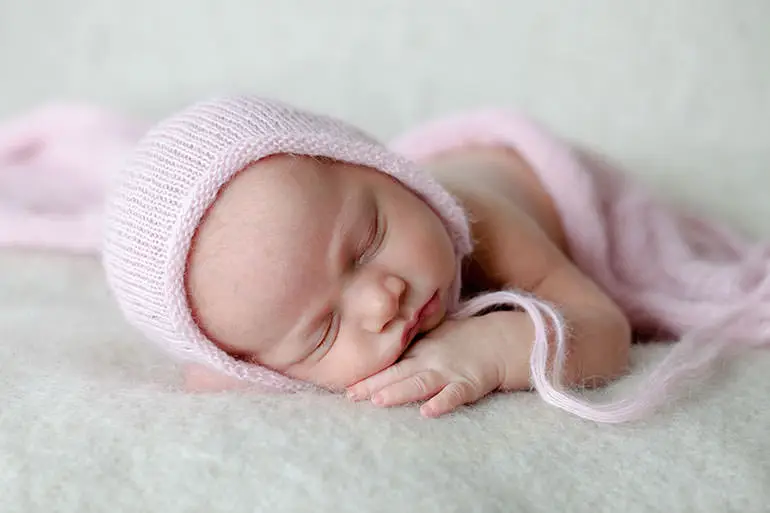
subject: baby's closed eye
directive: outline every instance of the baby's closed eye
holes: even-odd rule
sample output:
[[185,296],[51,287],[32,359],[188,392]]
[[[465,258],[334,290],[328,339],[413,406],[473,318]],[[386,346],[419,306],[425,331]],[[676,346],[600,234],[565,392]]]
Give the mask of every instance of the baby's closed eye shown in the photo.
[[318,342],[314,349],[314,353],[321,351],[323,352],[318,354],[322,356],[332,345],[336,339],[339,328],[339,315],[335,312],[331,312],[328,317],[319,333]]
[[380,209],[375,206],[374,211],[370,216],[371,218],[361,244],[356,254],[356,265],[358,266],[366,264],[374,258],[381,248],[385,238],[385,223]]

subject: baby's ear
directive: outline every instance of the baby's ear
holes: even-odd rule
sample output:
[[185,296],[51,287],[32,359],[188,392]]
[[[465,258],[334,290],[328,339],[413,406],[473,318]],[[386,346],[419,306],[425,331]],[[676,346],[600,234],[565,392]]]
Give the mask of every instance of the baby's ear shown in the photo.
[[245,381],[225,375],[204,365],[196,363],[185,363],[183,368],[184,384],[184,388],[187,392],[200,393],[209,393],[244,389],[249,387],[249,383]]

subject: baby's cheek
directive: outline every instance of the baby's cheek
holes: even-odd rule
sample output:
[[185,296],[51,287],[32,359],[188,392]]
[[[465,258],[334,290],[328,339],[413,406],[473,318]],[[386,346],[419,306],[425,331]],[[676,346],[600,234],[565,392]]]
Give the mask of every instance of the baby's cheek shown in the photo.
[[346,343],[338,342],[320,365],[323,365],[323,373],[326,377],[327,383],[343,387],[347,387],[383,370],[396,361],[399,356],[398,347],[390,348],[379,340],[368,340],[366,341],[350,341]]
[[[448,274],[453,275],[456,264],[454,250],[450,240],[444,233],[440,233],[433,237],[422,237],[414,242],[411,246],[412,258],[420,261],[415,263],[423,269],[429,269],[431,273],[437,275],[433,278],[442,278]],[[441,230],[444,228],[432,226],[433,230]]]

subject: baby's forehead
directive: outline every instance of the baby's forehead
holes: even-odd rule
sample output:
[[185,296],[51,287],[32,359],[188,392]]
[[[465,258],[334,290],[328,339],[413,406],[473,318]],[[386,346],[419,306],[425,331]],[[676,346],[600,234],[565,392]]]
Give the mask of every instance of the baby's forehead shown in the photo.
[[273,225],[288,220],[305,211],[324,207],[335,200],[336,179],[333,170],[322,168],[321,164],[307,157],[298,157],[281,155],[256,162],[235,175],[222,189],[202,221],[202,225],[213,223],[232,226],[252,219],[270,221],[267,225]]
[[[246,330],[261,329],[258,317],[276,320],[280,313],[292,311],[296,305],[286,304],[277,295],[291,297],[308,294],[308,286],[323,283],[324,253],[332,237],[333,222],[341,208],[333,175],[317,163],[286,157],[262,161],[244,170],[225,188],[200,226],[193,245],[188,271],[191,284],[196,282],[197,300],[214,318],[226,319]],[[288,327],[271,326],[280,330]]]
[[236,281],[242,273],[246,279],[266,284],[284,279],[295,282],[300,275],[313,272],[327,258],[334,253],[342,233],[356,222],[369,197],[366,193],[372,185],[366,177],[368,172],[360,172],[357,166],[321,159],[282,155],[260,161],[241,172],[224,188],[198,229],[193,246],[191,264],[206,268],[196,270],[200,274],[227,274],[224,281]]
[[210,245],[207,239],[213,239],[218,247],[236,246],[254,239],[256,248],[274,245],[291,238],[292,233],[297,238],[305,231],[318,229],[315,225],[334,214],[339,207],[340,196],[335,173],[321,164],[309,158],[282,155],[257,162],[236,175],[222,190],[200,224],[197,240],[198,245]]
[[334,167],[323,161],[309,156],[277,155],[255,162],[239,173],[225,186],[222,197],[229,195],[240,196],[248,195],[249,199],[261,199],[267,203],[275,202],[280,203],[293,200],[307,201],[323,198],[337,186],[338,175]]

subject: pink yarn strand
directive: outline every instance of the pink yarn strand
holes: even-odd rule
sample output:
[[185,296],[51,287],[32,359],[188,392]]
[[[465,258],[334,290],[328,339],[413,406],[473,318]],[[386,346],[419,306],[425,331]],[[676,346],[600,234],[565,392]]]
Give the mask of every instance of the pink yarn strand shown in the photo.
[[[519,308],[530,316],[536,332],[530,359],[531,380],[536,391],[546,403],[588,420],[603,423],[622,423],[643,419],[685,390],[688,381],[707,374],[716,360],[739,349],[739,339],[752,346],[766,345],[770,334],[770,307],[767,303],[759,305],[753,297],[747,304],[735,308],[710,325],[687,333],[670,351],[664,359],[638,386],[623,397],[607,403],[594,403],[563,387],[561,380],[567,353],[567,337],[568,327],[557,310],[547,303],[521,293],[502,291],[483,295],[466,302],[454,316],[460,318],[470,316],[492,306],[506,304]],[[555,348],[553,370],[548,372],[549,346],[549,332],[553,334]]]

